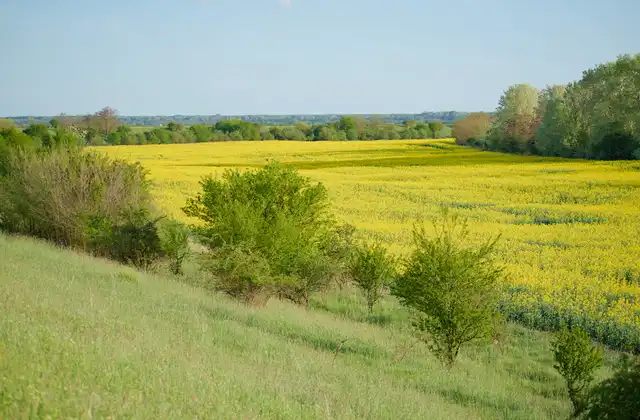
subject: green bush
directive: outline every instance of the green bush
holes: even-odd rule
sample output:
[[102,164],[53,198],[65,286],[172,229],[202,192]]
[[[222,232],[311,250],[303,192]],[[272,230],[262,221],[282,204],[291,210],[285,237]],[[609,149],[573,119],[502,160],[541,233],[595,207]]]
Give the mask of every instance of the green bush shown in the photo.
[[612,377],[598,384],[591,390],[588,403],[584,417],[587,419],[605,419],[628,420],[636,420],[640,419],[640,358],[636,357],[624,357]]
[[435,226],[435,236],[428,236],[424,229],[415,229],[414,234],[414,251],[405,264],[404,273],[399,276],[392,286],[391,291],[400,301],[404,305],[416,311],[417,319],[413,324],[420,333],[425,333],[421,338],[428,344],[431,351],[447,366],[452,366],[463,344],[491,337],[496,323],[502,271],[494,263],[491,258],[497,239],[491,239],[478,247],[467,246],[468,233],[466,222],[460,223],[457,216],[450,216],[445,209],[442,223]]
[[111,227],[109,242],[105,246],[106,251],[111,259],[146,270],[150,269],[159,259],[165,255],[158,232],[157,221],[149,219],[148,215],[141,213],[124,224]]
[[159,235],[160,233],[161,246],[164,252],[169,259],[170,271],[174,274],[178,275],[183,273],[182,267],[184,260],[188,257],[190,252],[189,247],[189,230],[187,226],[175,220],[169,220],[160,224]]
[[[75,147],[61,147],[37,150],[11,147],[5,161],[4,176],[0,176],[0,229],[6,232],[38,237],[58,244],[91,252],[98,255],[124,260],[138,261],[141,257],[132,254],[148,252],[137,248],[124,251],[125,246],[138,247],[145,240],[152,241],[144,245],[145,249],[153,249],[155,239],[149,232],[153,206],[145,169],[138,165],[112,159],[97,153],[91,153]],[[125,238],[114,239],[119,235],[129,235]]]
[[224,245],[212,250],[201,262],[204,269],[212,273],[217,278],[213,288],[218,291],[225,293],[234,298],[249,304],[262,305],[276,292],[276,286],[282,286],[283,280],[274,275],[266,258],[262,255],[242,245]]
[[554,368],[566,379],[568,392],[574,411],[574,416],[577,416],[584,411],[587,399],[586,399],[590,383],[593,381],[593,377],[595,370],[603,364],[603,351],[593,345],[587,333],[577,327],[570,331],[564,326],[557,334],[555,339],[552,343],[552,347],[555,361]]
[[381,244],[364,244],[354,248],[354,251],[349,264],[349,274],[356,285],[361,289],[365,296],[367,303],[369,313],[373,313],[373,308],[382,296],[385,287],[390,285],[396,275],[395,261],[393,257],[388,254],[386,249]]
[[[270,295],[275,293],[300,303],[308,303],[309,294],[325,288],[340,269],[340,249],[331,245],[331,238],[335,238],[338,233],[335,222],[329,214],[327,193],[323,184],[312,184],[309,179],[299,175],[295,169],[273,162],[258,170],[242,172],[228,169],[219,180],[208,176],[201,181],[202,192],[189,200],[183,210],[188,216],[195,217],[204,222],[202,226],[194,227],[197,238],[212,251],[206,258],[220,261],[210,261],[207,265],[222,279],[219,283],[219,289],[252,302],[252,295]],[[247,261],[253,261],[260,269],[245,266]]]

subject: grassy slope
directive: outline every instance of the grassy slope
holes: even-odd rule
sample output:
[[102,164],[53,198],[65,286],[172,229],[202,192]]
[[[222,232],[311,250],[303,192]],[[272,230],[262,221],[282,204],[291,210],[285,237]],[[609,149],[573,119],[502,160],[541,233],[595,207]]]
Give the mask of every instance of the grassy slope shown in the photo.
[[[502,350],[492,347],[466,349],[458,366],[448,373],[419,345],[406,349],[413,338],[392,323],[384,327],[358,322],[318,309],[308,311],[275,300],[262,310],[249,309],[189,285],[137,272],[131,269],[51,247],[32,240],[0,237],[0,418],[28,418],[29,413],[37,417],[82,418],[113,416],[120,418],[373,418],[488,419],[563,418],[569,410],[562,383],[551,367],[547,336],[510,326],[510,337]],[[347,339],[340,352],[335,353],[341,342]]]

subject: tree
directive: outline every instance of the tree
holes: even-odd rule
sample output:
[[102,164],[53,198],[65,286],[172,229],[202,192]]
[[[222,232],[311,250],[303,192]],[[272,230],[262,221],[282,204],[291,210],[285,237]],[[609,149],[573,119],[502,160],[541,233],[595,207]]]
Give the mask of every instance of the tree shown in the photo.
[[440,121],[432,121],[428,123],[429,129],[430,129],[432,134],[432,138],[438,138],[438,133],[446,126]]
[[176,132],[178,131],[182,131],[184,127],[183,124],[177,123],[172,121],[168,123],[167,124],[166,128],[170,131]]
[[537,120],[538,90],[527,84],[511,85],[501,97],[487,137],[487,142],[490,148],[498,150],[513,152],[533,152],[534,134]]
[[571,156],[573,153],[573,140],[575,137],[575,128],[571,123],[570,109],[565,99],[567,88],[561,85],[548,86],[540,92],[537,112],[539,124],[536,131],[536,149],[540,154],[552,156]]
[[380,244],[364,244],[355,248],[348,267],[348,271],[355,284],[361,289],[365,296],[369,313],[373,313],[373,308],[382,296],[383,290],[385,287],[390,285],[396,274],[395,265],[395,260],[388,254],[386,249]]
[[586,398],[589,386],[592,381],[595,370],[603,364],[603,353],[601,349],[593,346],[589,337],[586,332],[578,328],[569,331],[564,324],[562,329],[558,332],[555,339],[552,343],[552,347],[555,361],[554,368],[565,378],[567,385],[568,393],[574,408],[574,416],[577,416],[583,412],[586,407]]
[[109,107],[105,107],[95,113],[94,116],[100,123],[100,128],[104,136],[108,135],[116,129],[120,123],[117,118],[117,110]]
[[413,326],[421,333],[425,333],[421,337],[428,345],[430,349],[445,365],[451,367],[454,363],[463,344],[490,337],[493,331],[495,322],[498,317],[497,307],[500,296],[500,283],[502,276],[502,270],[496,266],[491,257],[498,238],[488,240],[478,247],[468,246],[468,232],[466,222],[460,223],[457,216],[444,211],[442,223],[435,226],[435,235],[429,236],[424,229],[414,229],[414,250],[405,264],[404,271],[392,286],[391,291],[403,305],[414,310],[417,316]]
[[200,124],[195,124],[189,127],[189,129],[192,132],[196,139],[196,142],[205,142],[209,141],[212,135],[211,130],[207,126]]
[[482,112],[475,112],[469,114],[462,119],[454,121],[452,128],[452,136],[456,138],[456,143],[464,145],[468,144],[471,142],[485,140],[489,128],[491,123],[491,117],[488,113]]

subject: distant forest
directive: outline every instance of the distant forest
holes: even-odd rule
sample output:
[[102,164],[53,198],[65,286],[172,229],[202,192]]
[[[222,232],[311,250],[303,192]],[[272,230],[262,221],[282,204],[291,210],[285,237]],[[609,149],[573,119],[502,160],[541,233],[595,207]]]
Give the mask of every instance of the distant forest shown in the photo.
[[[337,123],[343,115],[339,114],[297,115],[259,115],[227,116],[218,114],[216,115],[179,115],[167,116],[163,115],[149,116],[118,116],[118,120],[123,124],[134,126],[162,126],[172,122],[185,125],[204,124],[215,124],[220,121],[238,119],[247,122],[268,125],[294,125],[298,123],[317,124]],[[448,111],[440,112],[425,112],[417,114],[370,114],[350,115],[369,120],[378,120],[398,124],[408,120],[425,123],[436,120],[450,125],[455,121],[468,115],[468,112]],[[47,124],[53,119],[60,118],[60,116],[13,116],[8,118],[12,120],[14,124],[21,126],[32,124]],[[70,117],[82,117],[80,116],[66,116]]]

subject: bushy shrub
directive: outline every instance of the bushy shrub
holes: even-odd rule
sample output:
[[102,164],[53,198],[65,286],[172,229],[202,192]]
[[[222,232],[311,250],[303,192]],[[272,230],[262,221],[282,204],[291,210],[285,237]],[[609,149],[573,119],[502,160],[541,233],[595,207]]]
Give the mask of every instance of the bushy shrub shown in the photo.
[[[339,254],[330,243],[337,233],[335,221],[328,214],[328,201],[326,189],[322,184],[312,184],[309,179],[299,175],[295,169],[273,162],[259,170],[242,172],[233,170],[226,171],[220,180],[208,176],[201,181],[202,192],[189,200],[183,210],[189,216],[199,218],[204,224],[193,229],[200,241],[213,251],[206,257],[217,261],[207,264],[222,280],[219,285],[221,290],[251,301],[251,296],[276,293],[300,303],[307,303],[310,294],[327,286],[339,267]],[[246,261],[252,261],[261,268],[259,272],[253,267],[244,269]],[[237,288],[244,288],[241,294]]]
[[382,296],[385,287],[389,286],[396,275],[395,260],[381,244],[363,244],[355,247],[349,265],[349,273],[353,281],[361,290],[364,294],[369,312],[372,313],[374,305],[379,301]]
[[159,235],[160,233],[161,246],[165,254],[169,259],[169,266],[171,273],[178,275],[183,273],[182,266],[184,261],[188,256],[190,252],[189,247],[189,229],[183,224],[174,220],[169,220],[160,224]]
[[[38,237],[62,245],[89,251],[99,255],[111,257],[121,255],[123,259],[140,260],[140,256],[129,255],[128,252],[145,252],[138,248],[140,241],[151,240],[145,247],[151,249],[155,247],[155,236],[149,234],[147,223],[151,221],[153,210],[146,173],[140,165],[114,160],[97,153],[91,153],[75,147],[60,147],[36,150],[12,147],[5,161],[4,176],[0,176],[0,229],[8,232]],[[135,246],[136,250],[122,251],[123,246]],[[113,240],[120,235],[128,235],[129,239]]]
[[112,226],[110,232],[110,238],[109,242],[105,244],[104,249],[110,258],[125,264],[133,265],[135,267],[147,270],[151,268],[159,259],[165,255],[158,232],[156,220],[150,220],[147,214],[142,213],[120,225]]
[[574,416],[577,416],[584,411],[586,403],[586,398],[595,370],[603,364],[603,353],[601,349],[594,346],[586,332],[578,328],[569,331],[564,324],[563,327],[557,334],[555,339],[552,343],[552,347],[555,361],[554,368],[566,379],[568,392],[574,411]]
[[478,247],[467,246],[468,234],[466,222],[460,223],[457,216],[444,211],[442,223],[435,225],[435,235],[429,236],[424,229],[415,229],[414,234],[414,251],[405,263],[405,269],[392,286],[391,291],[404,305],[416,311],[417,319],[413,324],[420,333],[425,333],[422,337],[434,354],[447,366],[452,366],[462,345],[477,340],[489,338],[492,334],[496,323],[502,270],[496,266],[491,257],[498,238],[491,239]]
[[591,390],[588,403],[584,417],[591,420],[605,419],[628,420],[636,420],[640,419],[640,358],[636,357],[624,357],[612,377],[598,384]]
[[236,245],[224,245],[211,250],[210,255],[202,259],[202,267],[212,273],[217,278],[214,289],[227,294],[234,298],[249,304],[262,305],[276,292],[276,286],[283,286],[284,280],[273,274],[267,259],[262,255],[241,244]]

